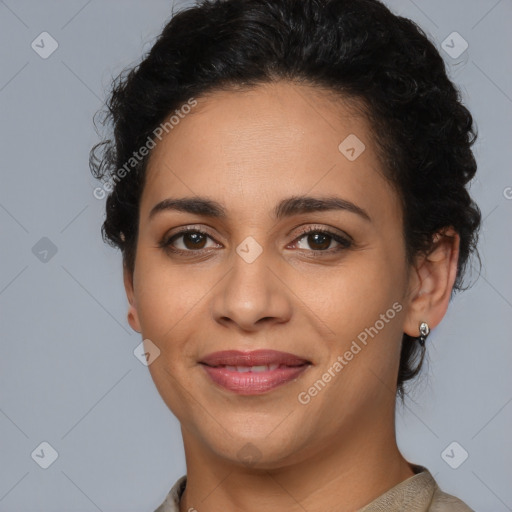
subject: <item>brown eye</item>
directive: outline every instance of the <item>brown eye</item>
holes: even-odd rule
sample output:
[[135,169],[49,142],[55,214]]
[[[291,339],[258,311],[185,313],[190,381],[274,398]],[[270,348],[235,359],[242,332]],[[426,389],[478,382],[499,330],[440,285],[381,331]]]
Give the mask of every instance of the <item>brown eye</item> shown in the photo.
[[314,249],[323,250],[328,249],[331,244],[332,238],[328,235],[321,233],[316,233],[307,235],[307,240],[310,247]]
[[206,240],[206,236],[198,232],[190,232],[180,236],[183,238],[183,243],[186,248],[191,250],[204,248]]
[[[297,244],[303,243],[308,247],[298,247],[301,249],[309,249],[315,252],[336,252],[344,249],[348,249],[352,244],[350,240],[335,233],[323,230],[314,229],[302,233],[300,237],[295,240]],[[339,246],[330,249],[330,248],[333,241]],[[305,240],[304,243],[300,241]]]
[[[178,253],[191,253],[198,252],[202,250],[214,247],[214,246],[207,247],[208,240],[214,240],[209,234],[194,228],[187,228],[169,237],[164,238],[159,244],[159,247],[167,251]],[[219,244],[215,245],[218,247]]]

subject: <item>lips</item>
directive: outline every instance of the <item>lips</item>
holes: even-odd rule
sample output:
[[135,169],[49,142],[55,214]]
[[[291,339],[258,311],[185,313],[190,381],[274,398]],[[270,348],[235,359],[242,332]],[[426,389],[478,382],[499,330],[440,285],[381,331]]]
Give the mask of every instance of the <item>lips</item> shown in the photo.
[[272,350],[261,350],[245,352],[233,350],[223,351],[210,354],[201,360],[201,363],[211,366],[240,366],[244,367],[257,366],[279,365],[288,366],[298,366],[309,363],[309,361],[289,353]]
[[230,350],[210,354],[201,360],[200,363],[213,382],[223,388],[238,394],[252,395],[264,393],[295,379],[311,365],[310,361],[290,353],[268,350],[262,350],[247,352]]

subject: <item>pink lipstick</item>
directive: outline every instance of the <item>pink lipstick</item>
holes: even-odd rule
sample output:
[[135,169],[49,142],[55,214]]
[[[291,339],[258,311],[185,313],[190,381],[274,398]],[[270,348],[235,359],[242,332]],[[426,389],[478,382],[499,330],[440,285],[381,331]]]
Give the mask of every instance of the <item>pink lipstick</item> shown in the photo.
[[311,365],[309,361],[289,353],[272,350],[260,350],[245,352],[234,350],[211,353],[200,361],[203,367],[213,382],[223,388],[238,394],[249,395],[261,394],[266,392],[295,379]]

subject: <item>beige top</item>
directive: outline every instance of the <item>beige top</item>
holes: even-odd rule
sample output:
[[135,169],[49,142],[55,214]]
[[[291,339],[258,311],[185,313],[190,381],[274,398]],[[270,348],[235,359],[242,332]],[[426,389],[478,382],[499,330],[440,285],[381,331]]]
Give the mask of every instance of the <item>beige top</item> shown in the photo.
[[[441,491],[428,469],[418,465],[412,465],[416,474],[403,481],[380,496],[357,512],[397,512],[401,511],[412,512],[475,512],[458,498]],[[168,494],[165,500],[154,512],[179,512],[179,501],[186,485],[186,474],[178,479]]]

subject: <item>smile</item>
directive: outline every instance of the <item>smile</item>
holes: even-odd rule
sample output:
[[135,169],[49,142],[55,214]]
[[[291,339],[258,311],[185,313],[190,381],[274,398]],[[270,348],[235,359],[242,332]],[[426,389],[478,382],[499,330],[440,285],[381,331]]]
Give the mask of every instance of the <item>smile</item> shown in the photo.
[[296,379],[312,364],[308,361],[292,354],[270,350],[260,350],[251,352],[231,351],[217,352],[204,358],[200,363],[213,383],[222,388],[238,394],[253,395],[265,393]]

